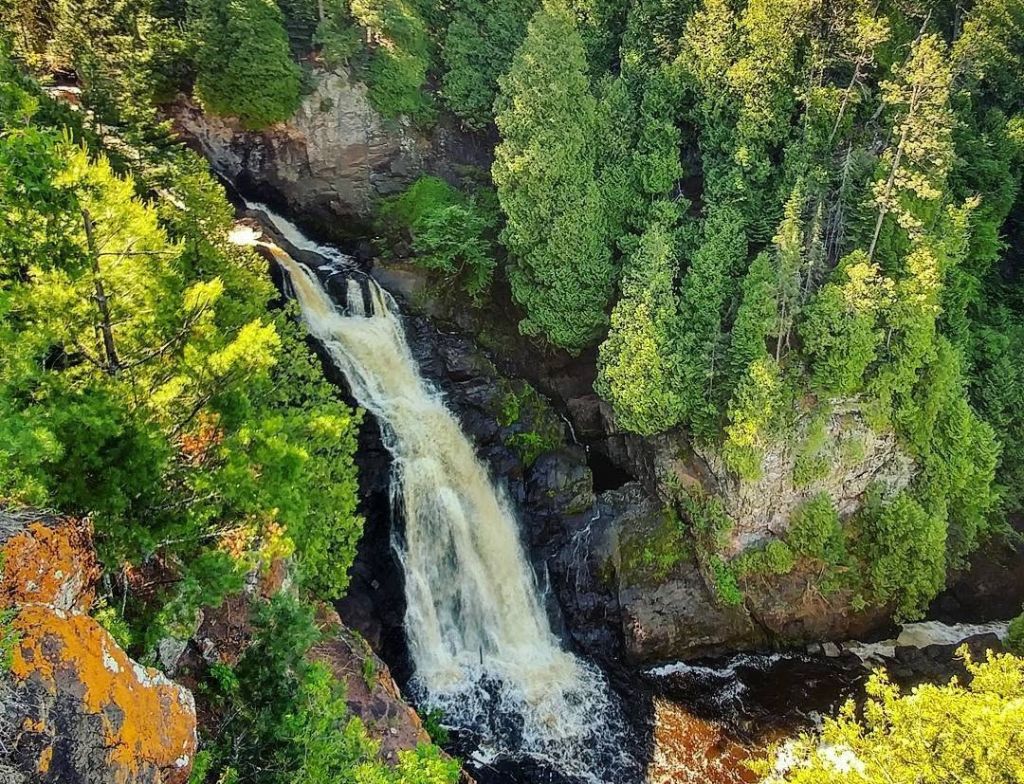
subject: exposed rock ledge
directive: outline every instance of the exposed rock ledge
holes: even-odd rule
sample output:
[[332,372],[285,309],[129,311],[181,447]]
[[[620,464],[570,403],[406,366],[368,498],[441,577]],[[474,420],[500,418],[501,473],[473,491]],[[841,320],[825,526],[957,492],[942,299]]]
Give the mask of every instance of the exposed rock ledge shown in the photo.
[[404,121],[384,119],[369,103],[366,86],[342,72],[316,72],[314,91],[305,97],[293,118],[261,132],[246,132],[236,120],[208,115],[189,99],[181,98],[170,110],[178,130],[197,145],[220,173],[249,186],[270,188],[308,217],[315,217],[325,222],[338,217],[370,218],[375,199],[399,192],[421,173],[430,144]]

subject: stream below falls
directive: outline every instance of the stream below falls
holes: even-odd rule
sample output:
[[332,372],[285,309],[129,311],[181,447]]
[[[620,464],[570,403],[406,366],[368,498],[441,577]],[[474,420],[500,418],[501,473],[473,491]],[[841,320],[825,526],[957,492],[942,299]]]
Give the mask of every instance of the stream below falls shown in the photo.
[[[355,400],[375,418],[392,461],[390,488],[392,508],[402,519],[402,526],[392,526],[391,547],[401,567],[405,592],[404,629],[412,673],[403,687],[420,712],[439,709],[454,738],[451,748],[480,784],[734,784],[754,780],[743,761],[797,729],[804,728],[862,690],[870,664],[885,662],[897,653],[902,637],[871,646],[856,644],[803,654],[743,654],[724,661],[671,664],[641,672],[606,673],[568,648],[551,629],[544,596],[521,540],[515,510],[476,452],[438,389],[422,375],[406,340],[401,312],[393,298],[339,249],[314,242],[290,222],[261,203],[244,202],[264,230],[239,222],[232,240],[258,247],[283,269],[286,293],[297,301],[310,333],[345,379]],[[964,628],[934,624],[907,632],[909,643],[925,649],[933,640],[946,645],[974,634],[999,634],[1000,626]]]

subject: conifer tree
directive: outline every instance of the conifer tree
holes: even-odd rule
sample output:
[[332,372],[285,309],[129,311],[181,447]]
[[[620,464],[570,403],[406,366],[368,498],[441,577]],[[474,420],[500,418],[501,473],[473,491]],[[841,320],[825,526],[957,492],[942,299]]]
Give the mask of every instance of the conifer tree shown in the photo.
[[682,417],[682,400],[675,372],[671,330],[678,315],[673,286],[675,259],[672,234],[663,223],[654,223],[638,241],[637,246],[624,265],[621,296],[612,313],[610,333],[600,349],[598,379],[594,388],[613,406],[618,424],[627,430],[646,435],[664,431],[678,424]]
[[461,0],[455,7],[446,35],[442,55],[446,68],[441,89],[446,102],[471,128],[482,128],[492,120],[498,77],[507,71],[513,56],[525,36],[527,24],[537,7],[537,0]]
[[496,151],[493,176],[507,223],[501,237],[510,254],[508,274],[514,297],[527,311],[520,328],[527,335],[545,335],[551,342],[576,353],[594,340],[607,322],[606,310],[612,294],[616,275],[604,222],[604,205],[595,174],[596,157],[597,107],[590,88],[583,42],[564,0],[546,0],[529,24],[527,37],[516,55],[509,73],[501,79],[496,119],[502,140]]

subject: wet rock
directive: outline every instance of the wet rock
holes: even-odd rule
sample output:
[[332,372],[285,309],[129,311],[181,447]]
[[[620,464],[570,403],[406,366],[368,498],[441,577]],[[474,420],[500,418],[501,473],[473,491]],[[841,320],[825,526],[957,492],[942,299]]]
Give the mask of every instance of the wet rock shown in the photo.
[[896,646],[892,659],[886,661],[886,669],[895,680],[905,686],[916,685],[923,682],[943,683],[955,676],[962,682],[966,682],[970,677],[963,662],[958,656],[961,646],[965,646],[974,661],[984,661],[989,652],[1001,653],[1005,650],[1002,640],[995,634],[982,634],[970,637],[954,645],[936,644],[922,647],[908,646]]
[[9,670],[0,677],[0,771],[11,779],[53,784],[183,784],[188,778],[197,746],[195,705],[191,693],[156,670],[143,667],[129,658],[107,631],[89,616],[98,569],[88,523],[5,509],[0,511],[0,533],[5,568],[0,591],[0,610],[12,610],[11,628],[16,637]]
[[1012,538],[994,537],[983,545],[972,557],[968,567],[951,575],[947,589],[931,604],[927,617],[948,623],[1003,620],[1016,616],[1024,605],[1024,515],[1011,515],[1009,523],[1019,536]]
[[345,696],[349,709],[364,722],[369,736],[380,743],[380,755],[386,761],[395,764],[399,750],[414,749],[419,743],[429,743],[430,739],[419,716],[404,699],[386,664],[374,652],[366,640],[343,625],[336,612],[327,610],[318,618],[325,638],[310,651],[311,660],[325,664],[345,687]]
[[527,484],[527,503],[540,514],[579,514],[590,509],[595,504],[592,475],[585,463],[585,457],[580,449],[566,448],[561,451],[544,453],[534,463],[529,472]]

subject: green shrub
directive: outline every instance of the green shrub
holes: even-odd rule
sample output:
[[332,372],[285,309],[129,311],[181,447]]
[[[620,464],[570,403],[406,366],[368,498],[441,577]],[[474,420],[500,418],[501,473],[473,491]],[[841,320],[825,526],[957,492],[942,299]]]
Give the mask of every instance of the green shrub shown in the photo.
[[537,0],[461,0],[456,5],[445,38],[442,55],[446,67],[442,84],[442,93],[447,104],[469,127],[477,129],[484,127],[493,120],[493,107],[497,91],[497,79],[509,69],[513,55],[525,36],[527,23],[537,6]]
[[14,650],[19,640],[19,635],[12,625],[17,612],[13,609],[0,610],[0,676],[5,673],[12,667]]
[[448,743],[450,738],[448,730],[443,726],[444,716],[443,712],[439,709],[434,708],[429,710],[422,718],[424,728],[434,744],[443,745]]
[[497,217],[482,210],[474,203],[450,205],[427,214],[413,226],[413,247],[417,254],[417,262],[426,268],[439,273],[447,281],[458,281],[472,300],[477,303],[481,302],[489,290],[496,264],[493,240]]
[[876,495],[869,501],[859,518],[858,556],[866,573],[866,580],[875,601],[880,604],[893,603],[900,618],[911,619],[919,617],[924,607],[939,591],[944,583],[946,563],[946,525],[944,519],[927,511],[909,492],[905,491],[885,502]]
[[831,465],[829,456],[823,452],[828,436],[827,426],[828,416],[826,411],[815,417],[811,423],[806,436],[795,461],[793,471],[793,479],[796,487],[805,487],[816,481],[823,479],[828,475]]
[[860,706],[850,699],[834,716],[825,719],[821,729],[786,744],[786,757],[791,763],[781,770],[774,765],[776,755],[770,754],[753,766],[756,772],[775,784],[833,784],[856,781],[865,784],[907,784],[924,781],[993,784],[1020,779],[1021,696],[1024,692],[1024,660],[1012,656],[990,654],[985,663],[972,663],[965,645],[957,653],[965,658],[969,678],[940,685],[926,683],[904,694],[880,670],[867,682],[867,704]]
[[208,739],[207,781],[222,781],[218,774],[240,784],[329,784],[356,780],[370,784],[396,784],[415,781],[424,784],[454,784],[458,775],[458,762],[441,757],[437,749],[425,746],[401,754],[395,773],[378,758],[379,745],[369,737],[362,722],[351,715],[344,698],[344,690],[325,665],[308,661],[309,648],[321,637],[314,621],[313,608],[283,593],[254,609],[254,639],[230,677],[213,673],[208,685],[226,720]]
[[788,544],[780,540],[772,540],[763,547],[745,552],[733,560],[731,564],[735,574],[739,578],[754,576],[783,575],[792,571],[795,564],[795,557],[793,551]]
[[1007,648],[1013,653],[1024,656],[1024,614],[1021,614],[1011,621],[1009,625],[1006,641]]
[[823,492],[801,505],[793,514],[785,539],[795,552],[803,556],[820,560],[833,565],[841,563],[846,558],[845,539],[839,515],[829,496]]
[[665,579],[673,568],[684,559],[692,556],[682,523],[674,508],[667,508],[651,532],[632,530],[624,537],[621,547],[621,562],[623,571],[627,573],[638,573],[649,576],[658,582]]
[[720,556],[714,555],[709,562],[712,572],[716,594],[719,600],[724,604],[731,607],[739,606],[743,601],[743,593],[738,584],[736,574]]
[[404,194],[385,203],[379,212],[388,229],[411,235],[416,263],[437,274],[446,282],[460,285],[475,303],[481,303],[490,287],[496,263],[494,240],[498,218],[496,205],[485,191],[469,197],[437,177],[423,176],[410,186]]

